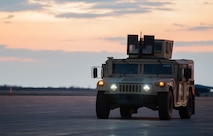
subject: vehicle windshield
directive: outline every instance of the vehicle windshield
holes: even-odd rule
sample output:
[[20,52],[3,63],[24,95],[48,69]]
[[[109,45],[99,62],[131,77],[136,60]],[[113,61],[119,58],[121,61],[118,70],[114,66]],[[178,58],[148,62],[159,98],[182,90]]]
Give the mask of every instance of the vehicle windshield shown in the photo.
[[170,64],[144,64],[144,69],[143,73],[146,74],[164,74],[165,75],[172,74],[172,65]]
[[138,74],[138,64],[113,64],[113,74]]

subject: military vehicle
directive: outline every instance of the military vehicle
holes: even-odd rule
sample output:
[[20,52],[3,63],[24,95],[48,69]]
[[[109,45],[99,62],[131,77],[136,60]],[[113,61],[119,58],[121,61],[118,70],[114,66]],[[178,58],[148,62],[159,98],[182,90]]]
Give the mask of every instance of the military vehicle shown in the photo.
[[[172,59],[173,41],[162,39],[157,39],[152,35],[146,35],[142,38],[137,35],[128,35],[127,42],[127,53],[128,57],[123,59],[116,59],[112,57],[108,57],[106,61],[100,68],[96,67],[92,67],[92,74],[93,78],[102,78],[97,82],[96,113],[98,119],[105,119],[109,118],[110,111],[116,108],[120,108],[120,115],[124,118],[131,118],[133,113],[137,113],[138,109],[142,107],[146,107],[154,110],[158,110],[160,120],[170,120],[172,117],[172,109],[179,110],[180,119],[190,119],[193,114],[195,114],[195,102],[194,79],[194,64],[193,60],[181,59]],[[99,73],[101,68],[101,76]]]

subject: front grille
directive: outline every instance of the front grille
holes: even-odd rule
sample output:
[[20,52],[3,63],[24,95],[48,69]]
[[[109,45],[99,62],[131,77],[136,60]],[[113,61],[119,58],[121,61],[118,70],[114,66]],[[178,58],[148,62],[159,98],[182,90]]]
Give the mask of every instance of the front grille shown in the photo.
[[120,84],[119,86],[119,90],[120,92],[124,92],[131,93],[129,92],[133,93],[136,92],[134,93],[141,92],[142,92],[142,86],[139,84]]

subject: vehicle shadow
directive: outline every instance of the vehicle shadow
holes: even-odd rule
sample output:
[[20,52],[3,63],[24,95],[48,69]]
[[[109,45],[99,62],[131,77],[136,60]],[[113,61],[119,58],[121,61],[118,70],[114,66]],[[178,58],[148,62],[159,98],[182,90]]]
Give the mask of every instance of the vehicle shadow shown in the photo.
[[[169,120],[160,120],[159,117],[151,117],[145,116],[141,117],[137,116],[137,117],[126,118],[118,117],[111,117],[108,119],[117,120],[138,120],[151,121],[171,121]],[[173,118],[170,120],[178,120],[181,118]]]

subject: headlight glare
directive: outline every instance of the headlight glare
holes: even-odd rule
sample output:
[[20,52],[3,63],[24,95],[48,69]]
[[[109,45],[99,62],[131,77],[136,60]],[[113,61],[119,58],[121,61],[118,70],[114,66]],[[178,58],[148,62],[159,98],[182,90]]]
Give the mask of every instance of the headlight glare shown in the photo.
[[110,88],[112,91],[116,91],[117,89],[117,85],[116,84],[112,84],[110,87]]
[[148,85],[144,85],[143,88],[144,91],[146,92],[150,91],[150,86]]

